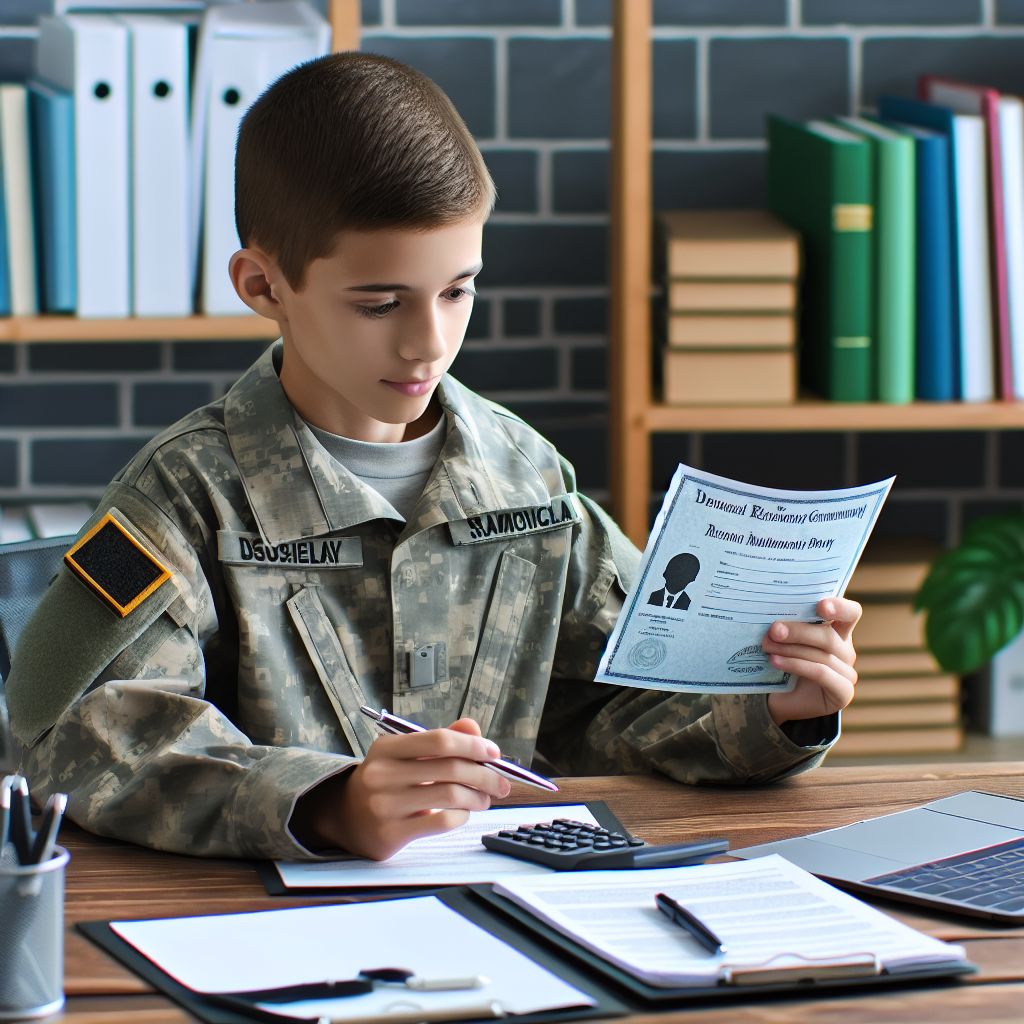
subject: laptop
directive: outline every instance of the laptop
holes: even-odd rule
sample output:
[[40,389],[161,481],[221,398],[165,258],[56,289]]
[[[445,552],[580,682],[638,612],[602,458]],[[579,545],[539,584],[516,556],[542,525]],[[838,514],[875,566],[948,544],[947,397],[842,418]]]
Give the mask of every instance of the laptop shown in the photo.
[[938,800],[912,809],[805,836],[730,852],[735,857],[749,859],[776,854],[842,888],[981,917],[1007,924],[1024,925],[1024,800],[971,791]]

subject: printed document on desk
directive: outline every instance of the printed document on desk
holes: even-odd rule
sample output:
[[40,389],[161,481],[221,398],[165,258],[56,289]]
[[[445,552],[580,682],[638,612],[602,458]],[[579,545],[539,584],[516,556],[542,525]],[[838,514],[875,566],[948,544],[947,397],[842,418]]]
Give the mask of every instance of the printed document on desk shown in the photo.
[[[964,961],[965,950],[919,933],[776,855],[745,862],[762,866],[758,871],[743,870],[740,861],[634,872],[601,871],[557,873],[546,877],[501,879],[493,891],[519,905],[578,944],[650,985],[664,987],[713,985],[729,971],[738,973],[770,964],[771,969],[841,966],[873,962],[893,974],[929,965]],[[692,936],[656,909],[655,896],[664,892],[696,916],[722,940],[726,952],[712,955]]]
[[275,862],[275,866],[286,888],[365,888],[457,885],[489,882],[507,874],[551,874],[552,870],[542,865],[492,852],[483,847],[481,838],[484,834],[564,818],[596,825],[600,824],[585,805],[569,805],[496,808],[471,814],[466,824],[449,832],[415,840],[388,861],[375,861],[358,858],[318,863]]
[[854,488],[829,491],[789,491],[749,485],[679,465],[645,549],[636,579],[603,654],[596,681],[666,691],[721,693],[755,693],[791,690],[796,681],[771,665],[760,641],[774,620],[820,622],[815,609],[821,599],[843,595],[894,479]]

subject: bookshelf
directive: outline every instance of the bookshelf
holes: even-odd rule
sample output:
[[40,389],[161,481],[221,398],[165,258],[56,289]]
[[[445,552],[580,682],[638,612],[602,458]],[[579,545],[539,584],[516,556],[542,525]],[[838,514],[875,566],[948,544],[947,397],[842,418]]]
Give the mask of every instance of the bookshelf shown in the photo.
[[615,518],[632,541],[643,549],[649,532],[650,462],[651,434],[656,432],[887,431],[1024,429],[1024,402],[962,403],[915,403],[904,405],[832,403],[809,397],[787,406],[666,406],[656,401],[653,394],[651,305],[652,201],[651,176],[651,0],[614,0],[612,52],[611,251],[609,333],[609,419],[612,508]]
[[[86,319],[72,316],[41,315],[33,317],[0,317],[0,343],[35,342],[89,342],[106,341],[275,339],[281,334],[276,322],[254,315],[222,317],[195,315],[187,317],[157,318]],[[328,0],[328,15],[332,28],[332,48],[334,52],[359,48],[360,34],[360,0]]]

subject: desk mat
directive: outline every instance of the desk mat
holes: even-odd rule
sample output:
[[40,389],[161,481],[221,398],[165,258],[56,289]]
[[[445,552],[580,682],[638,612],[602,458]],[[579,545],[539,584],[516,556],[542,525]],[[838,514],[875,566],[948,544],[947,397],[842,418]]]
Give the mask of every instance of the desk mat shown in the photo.
[[[301,897],[306,896],[348,896],[362,899],[374,897],[394,897],[433,894],[451,886],[427,885],[423,886],[337,887],[286,887],[272,861],[262,860],[252,863],[269,896]],[[566,806],[577,806],[582,802],[603,828],[629,834],[604,801],[580,801],[576,800],[549,804],[504,804],[495,809],[535,806],[547,808]]]

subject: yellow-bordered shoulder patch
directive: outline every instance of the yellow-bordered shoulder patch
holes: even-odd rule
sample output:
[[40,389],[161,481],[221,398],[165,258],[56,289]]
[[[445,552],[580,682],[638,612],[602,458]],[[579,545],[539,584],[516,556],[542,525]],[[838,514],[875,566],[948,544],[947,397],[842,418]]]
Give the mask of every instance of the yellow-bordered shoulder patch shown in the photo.
[[124,618],[172,576],[171,571],[150,554],[109,512],[65,554],[64,561],[70,570],[109,607]]

